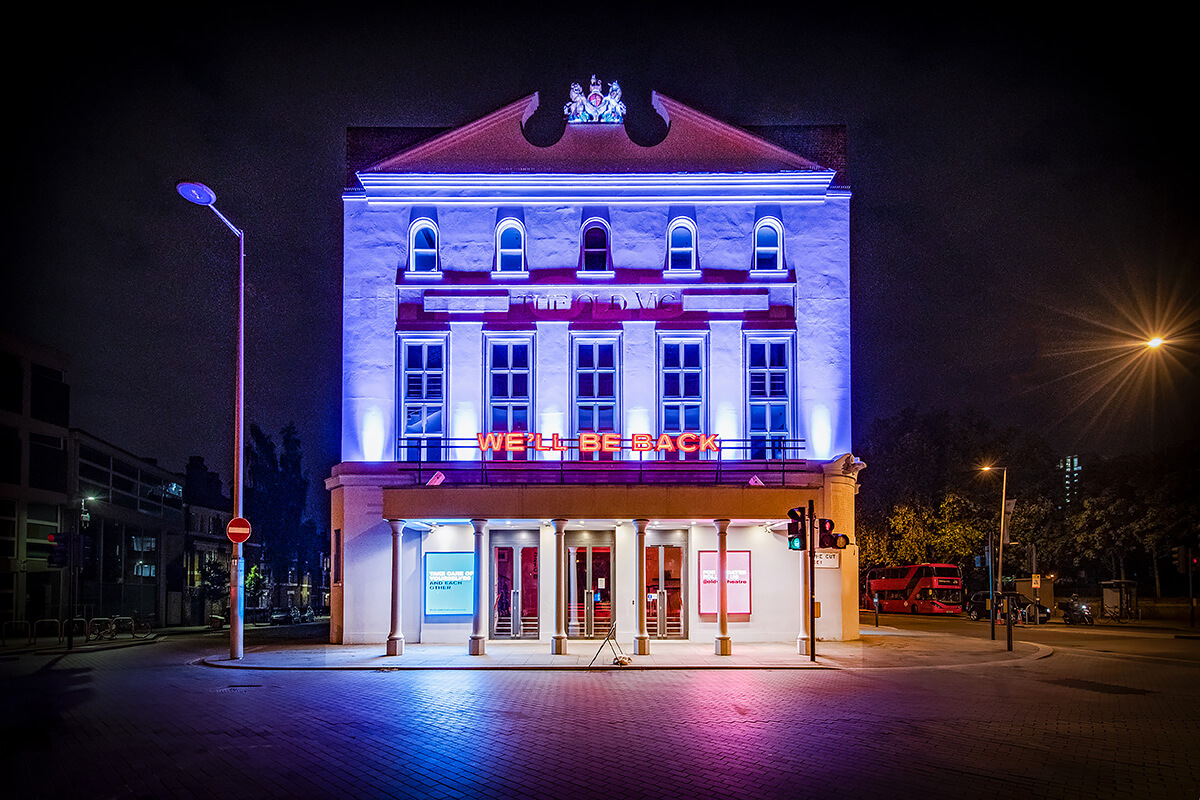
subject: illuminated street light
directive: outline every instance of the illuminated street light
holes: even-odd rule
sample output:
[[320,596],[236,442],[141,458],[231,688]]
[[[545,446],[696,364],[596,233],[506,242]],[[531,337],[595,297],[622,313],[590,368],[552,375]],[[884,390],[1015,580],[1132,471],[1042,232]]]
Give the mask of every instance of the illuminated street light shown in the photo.
[[1146,342],[1146,345],[1151,348],[1156,348],[1164,344],[1164,340],[1160,337],[1156,336]]
[[[243,517],[242,479],[243,474],[244,346],[245,267],[245,245],[244,232],[236,227],[215,206],[216,194],[204,184],[192,182],[180,182],[176,187],[179,194],[191,203],[209,207],[239,239],[239,293],[237,327],[237,345],[235,391],[234,470],[232,484],[234,515],[237,519]],[[233,542],[230,583],[230,659],[237,660],[243,658],[244,582],[244,567],[241,542]]]
[[1005,524],[1007,504],[1006,497],[1007,467],[999,467],[985,466],[980,469],[984,471],[1000,470],[1002,474],[1002,496],[1000,520],[1000,544],[994,579],[991,570],[992,537],[990,531],[988,548],[989,566],[989,613],[991,632],[991,639],[995,641],[995,613],[996,609],[995,600],[996,588],[1000,581],[1003,550]]

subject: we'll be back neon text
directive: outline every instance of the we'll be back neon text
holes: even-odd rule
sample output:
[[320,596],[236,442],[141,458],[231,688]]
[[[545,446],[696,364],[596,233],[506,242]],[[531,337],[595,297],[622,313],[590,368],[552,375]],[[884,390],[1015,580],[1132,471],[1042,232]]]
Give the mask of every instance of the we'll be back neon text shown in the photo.
[[[629,450],[636,452],[717,452],[720,448],[719,435],[685,432],[674,436],[662,433],[657,438],[649,434],[633,434],[629,440],[624,440],[618,433],[580,433],[578,440],[578,449],[580,453],[599,452],[617,453],[621,451],[628,441]],[[551,434],[548,440],[540,433],[500,432],[500,433],[477,433],[478,448],[482,451],[520,452],[529,450],[545,452],[563,452],[569,449],[568,440],[564,440],[557,434]]]

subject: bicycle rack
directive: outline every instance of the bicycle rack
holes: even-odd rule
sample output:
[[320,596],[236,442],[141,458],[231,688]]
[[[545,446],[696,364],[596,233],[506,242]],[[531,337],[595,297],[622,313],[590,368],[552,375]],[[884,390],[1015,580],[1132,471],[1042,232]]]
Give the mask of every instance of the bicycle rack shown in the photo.
[[[81,617],[74,617],[66,622],[65,627],[65,631],[71,633],[76,633],[84,638],[85,642],[87,640],[88,628],[88,619]],[[76,623],[81,623],[77,627]]]
[[24,626],[27,640],[27,643],[32,643],[29,623],[25,620],[10,620],[4,622],[0,629],[0,646],[7,646],[7,633],[10,626]]
[[35,621],[32,626],[30,634],[30,644],[36,642],[38,635],[39,626],[48,623],[54,626],[56,630],[57,638],[58,643],[62,643],[64,639],[63,633],[62,624],[58,619],[46,618]]

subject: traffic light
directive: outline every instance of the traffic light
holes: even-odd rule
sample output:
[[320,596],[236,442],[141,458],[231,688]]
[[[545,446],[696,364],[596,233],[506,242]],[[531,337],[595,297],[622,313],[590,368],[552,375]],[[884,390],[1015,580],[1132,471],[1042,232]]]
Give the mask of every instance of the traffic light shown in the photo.
[[805,523],[806,513],[804,508],[794,508],[787,511],[790,518],[788,525],[788,546],[789,550],[806,550]]
[[55,532],[48,535],[47,540],[53,544],[53,548],[48,558],[48,565],[54,567],[66,567],[69,562],[69,551],[71,536],[65,532]]
[[819,547],[826,548],[843,549],[847,547],[849,543],[849,539],[845,534],[834,534],[834,521],[830,519],[818,519],[819,543]]

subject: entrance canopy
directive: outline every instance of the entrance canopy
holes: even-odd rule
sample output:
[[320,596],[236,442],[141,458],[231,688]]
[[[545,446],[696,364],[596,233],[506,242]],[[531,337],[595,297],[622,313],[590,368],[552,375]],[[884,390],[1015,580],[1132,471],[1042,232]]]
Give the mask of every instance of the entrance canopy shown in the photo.
[[629,519],[637,517],[688,520],[723,518],[733,520],[762,520],[786,518],[787,510],[800,505],[817,493],[789,487],[621,485],[572,486],[568,489],[554,485],[510,486],[441,486],[383,489],[383,515],[384,519],[443,519],[447,518],[528,519]]

